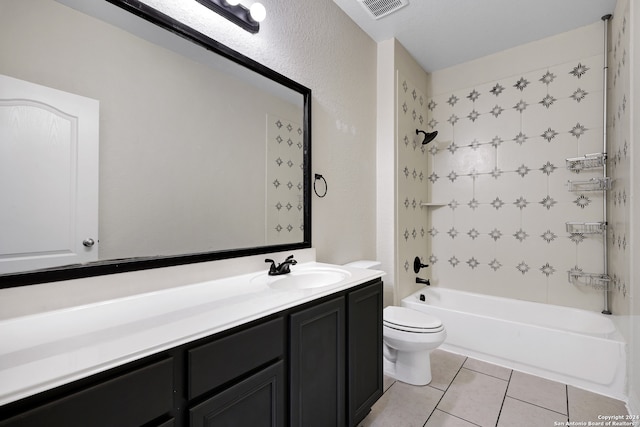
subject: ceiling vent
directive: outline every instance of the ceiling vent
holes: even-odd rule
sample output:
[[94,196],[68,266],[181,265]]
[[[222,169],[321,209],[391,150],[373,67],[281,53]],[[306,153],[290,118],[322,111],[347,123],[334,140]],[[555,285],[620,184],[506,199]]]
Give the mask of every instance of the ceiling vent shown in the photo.
[[409,0],[358,0],[362,5],[367,12],[375,19],[379,19],[384,17],[396,11],[409,4]]

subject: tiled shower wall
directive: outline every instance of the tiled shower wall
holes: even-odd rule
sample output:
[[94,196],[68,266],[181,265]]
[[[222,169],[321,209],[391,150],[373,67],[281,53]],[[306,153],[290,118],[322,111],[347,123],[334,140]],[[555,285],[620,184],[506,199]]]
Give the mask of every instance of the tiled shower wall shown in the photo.
[[[582,181],[602,175],[602,169],[574,173],[566,169],[566,159],[603,151],[603,54],[550,63],[542,52],[535,65],[511,75],[471,86],[460,78],[459,89],[449,90],[427,98],[400,75],[398,81],[398,245],[400,280],[413,280],[412,259],[421,249],[427,251],[424,262],[431,264],[430,274],[434,285],[521,299],[596,310],[602,310],[602,292],[568,280],[567,271],[577,269],[587,273],[602,273],[604,265],[601,235],[568,234],[565,222],[595,222],[603,220],[603,199],[601,191],[570,191],[567,180]],[[414,144],[421,139],[415,136],[416,127],[429,131],[438,130],[439,136],[424,149]],[[437,205],[419,207],[422,201]],[[510,59],[518,63],[517,50]]]
[[420,144],[424,138],[424,134],[416,135],[416,129],[427,130],[427,97],[405,77],[397,73],[397,127],[398,131],[397,140],[397,180],[398,184],[397,199],[397,274],[398,280],[403,284],[415,284],[416,276],[425,279],[429,277],[428,269],[415,274],[413,268],[413,261],[416,256],[425,264],[429,264],[429,259],[428,210],[421,205],[428,202],[428,155],[427,147]]
[[610,286],[612,309],[613,313],[619,315],[629,315],[629,287],[631,283],[630,262],[630,206],[631,186],[630,174],[631,170],[630,153],[631,130],[630,119],[630,96],[631,92],[630,77],[630,13],[628,1],[620,1],[610,25],[609,68],[608,79],[608,112],[607,116],[608,148],[609,157],[608,164],[608,173],[612,179],[612,187],[608,200],[609,224],[608,234],[609,272],[612,279]]

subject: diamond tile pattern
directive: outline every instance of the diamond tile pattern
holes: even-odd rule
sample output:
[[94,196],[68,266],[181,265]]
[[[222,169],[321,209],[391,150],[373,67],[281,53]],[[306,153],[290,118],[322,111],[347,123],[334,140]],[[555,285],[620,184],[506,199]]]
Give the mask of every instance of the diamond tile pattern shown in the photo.
[[303,136],[302,127],[298,124],[271,114],[267,116],[267,181],[267,192],[266,196],[267,212],[267,244],[281,244],[303,241],[303,142]]
[[[611,34],[610,40],[611,46],[609,53],[609,80],[608,127],[607,131],[609,143],[608,152],[608,174],[613,182],[608,199],[608,223],[609,273],[612,279],[609,286],[612,291],[612,311],[616,314],[629,314],[629,302],[628,296],[631,272],[629,246],[631,208],[627,197],[631,192],[631,159],[630,155],[631,123],[628,97],[631,92],[630,81],[631,77],[629,56],[630,48],[630,33],[628,24],[630,17],[630,2],[627,2],[623,13],[618,13],[612,18],[610,26]],[[576,98],[583,94],[575,94]]]
[[[603,194],[598,191],[569,191],[567,180],[585,180],[602,175],[602,169],[580,171],[580,175],[566,169],[566,159],[603,151],[602,97],[603,93],[602,72],[603,54],[547,66],[541,58],[540,68],[486,83],[426,98],[408,78],[398,75],[398,149],[398,258],[401,267],[418,255],[424,263],[428,259],[441,260],[431,265],[431,282],[478,292],[595,310],[601,310],[601,294],[570,283],[566,273],[577,267],[590,272],[602,272],[604,268],[602,251],[593,237],[578,239],[566,231],[565,223],[571,221],[597,222],[603,219]],[[623,181],[609,202],[628,214],[628,190]],[[628,181],[628,143],[617,148],[615,158]],[[421,137],[415,135],[415,129],[438,130],[437,139],[426,146],[421,145]],[[620,253],[627,245],[628,223],[615,224]],[[409,283],[415,280],[413,270],[401,268],[399,282]],[[619,274],[613,280],[614,290],[625,290],[628,279]],[[628,108],[622,97],[615,114],[629,121]],[[418,209],[412,203],[402,204],[404,200],[441,205]],[[620,30],[621,46],[628,42],[628,36]],[[423,228],[430,231],[425,235],[413,232]],[[623,73],[616,83],[626,84]],[[528,289],[519,293],[514,289]]]

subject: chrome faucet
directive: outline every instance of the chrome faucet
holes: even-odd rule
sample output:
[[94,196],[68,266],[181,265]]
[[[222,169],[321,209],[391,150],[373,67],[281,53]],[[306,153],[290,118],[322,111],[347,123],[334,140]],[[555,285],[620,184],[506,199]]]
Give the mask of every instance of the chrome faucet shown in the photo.
[[290,255],[281,263],[277,266],[274,260],[270,259],[265,259],[265,263],[271,263],[268,274],[271,276],[282,275],[290,273],[290,266],[297,264],[297,261],[295,260],[293,255]]

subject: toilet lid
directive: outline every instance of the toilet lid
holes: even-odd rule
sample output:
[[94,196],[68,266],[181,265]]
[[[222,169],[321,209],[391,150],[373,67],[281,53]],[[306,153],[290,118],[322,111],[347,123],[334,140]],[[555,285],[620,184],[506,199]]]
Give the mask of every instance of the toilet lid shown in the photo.
[[407,308],[394,306],[387,306],[383,312],[383,325],[396,329],[414,332],[423,332],[421,333],[437,332],[442,329],[442,322],[437,318],[428,314]]

